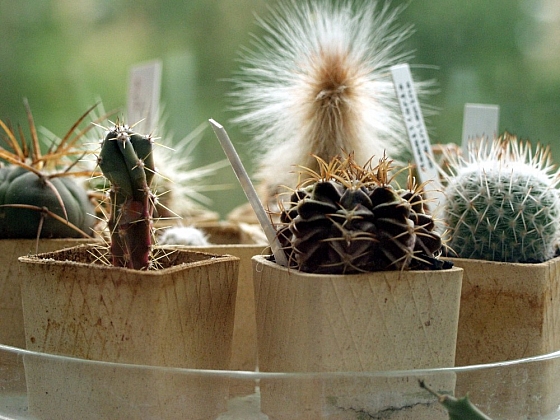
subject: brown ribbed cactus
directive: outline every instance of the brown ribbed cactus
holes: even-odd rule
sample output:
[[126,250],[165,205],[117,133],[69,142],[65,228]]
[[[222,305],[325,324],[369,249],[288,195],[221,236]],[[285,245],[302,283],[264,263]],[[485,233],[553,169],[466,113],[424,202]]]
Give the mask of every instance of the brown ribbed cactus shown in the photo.
[[287,253],[291,267],[307,272],[341,274],[387,270],[439,268],[433,262],[442,247],[442,240],[434,230],[434,223],[430,215],[425,212],[420,187],[416,187],[410,175],[408,188],[403,190],[394,188],[389,177],[391,162],[386,158],[381,159],[377,167],[372,167],[370,162],[362,167],[355,163],[350,155],[343,159],[336,157],[328,163],[318,158],[320,173],[307,170],[307,175],[312,175],[306,182],[293,192],[287,206],[283,205],[280,220],[279,238]]

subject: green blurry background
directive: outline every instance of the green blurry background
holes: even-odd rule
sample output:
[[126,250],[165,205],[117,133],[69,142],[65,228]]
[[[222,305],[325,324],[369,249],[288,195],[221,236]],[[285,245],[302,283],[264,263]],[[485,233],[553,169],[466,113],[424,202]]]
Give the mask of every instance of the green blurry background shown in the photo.
[[[26,124],[22,98],[28,98],[37,123],[62,136],[79,115],[101,97],[106,110],[125,107],[129,69],[132,65],[158,58],[163,61],[162,101],[167,119],[166,128],[179,140],[210,117],[225,124],[250,171],[250,155],[246,145],[247,138],[227,121],[234,115],[227,111],[227,94],[231,86],[226,81],[238,67],[236,57],[241,45],[249,45],[251,32],[260,33],[254,22],[254,13],[263,15],[274,1],[256,0],[1,0],[0,5],[0,119]],[[398,22],[403,24],[412,23],[417,31],[406,43],[417,55],[413,62],[415,77],[438,80],[438,92],[430,98],[429,105],[439,110],[428,122],[432,142],[460,142],[464,104],[468,102],[497,104],[501,107],[500,130],[507,130],[522,137],[552,145],[554,157],[560,162],[557,128],[560,109],[560,5],[557,0],[410,0],[405,2],[393,0],[392,5],[409,4]],[[214,201],[213,208],[224,215],[246,199],[235,181],[231,190],[207,193]],[[224,155],[210,128],[196,151],[196,166],[223,159]],[[231,168],[219,171],[212,183],[232,183]]]

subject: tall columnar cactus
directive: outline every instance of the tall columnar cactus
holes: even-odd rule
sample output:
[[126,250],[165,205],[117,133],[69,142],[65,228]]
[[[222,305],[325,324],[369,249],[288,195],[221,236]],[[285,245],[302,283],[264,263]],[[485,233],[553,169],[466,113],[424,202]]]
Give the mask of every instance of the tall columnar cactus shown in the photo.
[[507,133],[496,139],[472,144],[467,159],[460,156],[449,156],[450,172],[445,174],[446,180],[444,214],[444,221],[450,232],[449,246],[459,257],[509,262],[541,262],[554,257],[558,249],[560,234],[560,195],[556,187],[560,179],[558,171],[553,170],[549,148],[538,146],[534,151],[529,142],[520,141]]
[[113,265],[136,269],[149,269],[152,243],[152,218],[154,206],[153,196],[150,187],[155,172],[153,155],[152,151],[153,139],[148,135],[142,135],[135,133],[126,125],[122,125],[117,122],[104,138],[98,160],[99,167],[111,184],[110,194],[111,208],[110,217],[108,224],[111,236],[111,244],[110,249]]
[[79,125],[93,109],[94,106],[81,116],[62,139],[55,139],[46,153],[42,153],[40,142],[30,109],[26,101],[31,140],[27,141],[19,129],[20,140],[16,131],[0,120],[0,126],[4,132],[4,146],[0,148],[0,177],[0,238],[71,238],[91,235],[95,224],[94,207],[90,201],[86,190],[74,180],[78,177],[91,176],[91,171],[78,171],[75,166],[83,153],[79,142],[92,126],[82,130],[76,130]]
[[306,272],[340,274],[386,270],[433,268],[433,257],[438,254],[443,243],[435,231],[432,217],[425,213],[419,189],[412,185],[407,190],[399,190],[390,185],[388,174],[391,162],[383,158],[375,169],[367,165],[362,167],[356,164],[351,154],[344,159],[334,158],[328,163],[319,159],[320,173],[310,173],[312,181],[306,182],[292,194],[288,208],[283,211],[280,218],[282,224],[279,231],[279,237],[289,256],[290,266]]

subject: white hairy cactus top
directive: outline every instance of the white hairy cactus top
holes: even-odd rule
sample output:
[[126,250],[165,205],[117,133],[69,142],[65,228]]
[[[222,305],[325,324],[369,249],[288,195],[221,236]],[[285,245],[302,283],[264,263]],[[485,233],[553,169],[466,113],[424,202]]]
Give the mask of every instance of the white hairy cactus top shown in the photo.
[[[254,38],[252,49],[244,50],[241,70],[234,80],[235,109],[241,113],[235,121],[247,127],[253,136],[257,167],[256,178],[268,188],[268,194],[274,195],[280,185],[295,187],[298,181],[294,165],[310,168],[316,168],[315,155],[327,161],[344,152],[353,153],[358,163],[363,164],[373,156],[381,157],[386,153],[394,159],[406,143],[406,135],[391,77],[390,66],[408,61],[412,55],[402,51],[402,41],[412,33],[410,26],[402,27],[395,23],[401,8],[392,9],[386,4],[382,6],[373,1],[356,4],[351,0],[342,0],[337,2],[317,0],[286,0],[270,11],[270,16],[257,20],[265,35]],[[424,90],[424,84],[419,84],[419,92]]]
[[553,258],[557,253],[560,236],[560,196],[557,186],[560,180],[559,173],[552,165],[549,148],[538,145],[534,150],[529,142],[524,142],[506,133],[503,137],[488,141],[483,140],[472,144],[467,157],[455,156],[449,158],[451,174],[446,174],[444,214],[443,218],[450,232],[450,248],[460,257],[509,262],[541,262]]

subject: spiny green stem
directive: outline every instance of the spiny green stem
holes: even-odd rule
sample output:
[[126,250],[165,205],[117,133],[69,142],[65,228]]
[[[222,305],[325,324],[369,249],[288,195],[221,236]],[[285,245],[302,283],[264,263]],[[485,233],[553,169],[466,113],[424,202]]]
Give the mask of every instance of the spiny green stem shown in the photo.
[[111,234],[111,250],[113,265],[136,269],[145,269],[149,268],[152,242],[152,225],[153,203],[150,185],[154,175],[154,164],[152,150],[152,140],[150,136],[143,136],[135,133],[127,126],[117,123],[104,139],[98,161],[100,167],[104,175],[112,184],[110,193],[111,205],[111,214],[108,224]]

